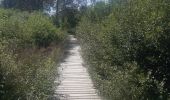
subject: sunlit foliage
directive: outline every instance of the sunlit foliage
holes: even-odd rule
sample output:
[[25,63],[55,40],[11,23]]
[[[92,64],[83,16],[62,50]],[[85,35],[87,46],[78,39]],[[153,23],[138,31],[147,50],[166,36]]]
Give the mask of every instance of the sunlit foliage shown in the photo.
[[29,12],[22,12],[14,10],[10,10],[0,9],[0,99],[3,100],[46,100],[52,97],[54,92],[54,86],[58,84],[54,83],[54,82],[57,77],[57,59],[59,59],[61,51],[59,45],[62,43],[64,35],[60,30],[55,28],[50,19],[46,16],[39,12],[27,13]]

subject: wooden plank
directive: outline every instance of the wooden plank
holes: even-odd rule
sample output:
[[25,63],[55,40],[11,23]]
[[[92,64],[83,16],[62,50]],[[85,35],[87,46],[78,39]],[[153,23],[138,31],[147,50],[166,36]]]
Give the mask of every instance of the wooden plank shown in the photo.
[[70,40],[69,44],[68,44],[70,48],[66,51],[66,57],[60,65],[60,66],[59,70],[61,74],[60,77],[61,82],[59,86],[57,88],[56,92],[57,94],[61,94],[60,100],[101,100],[101,99],[98,95],[96,90],[93,86],[93,83],[89,75],[87,70],[83,65],[83,60],[80,54],[80,50],[81,50],[79,45],[77,43],[75,46],[76,40],[77,42],[76,38],[71,37]]

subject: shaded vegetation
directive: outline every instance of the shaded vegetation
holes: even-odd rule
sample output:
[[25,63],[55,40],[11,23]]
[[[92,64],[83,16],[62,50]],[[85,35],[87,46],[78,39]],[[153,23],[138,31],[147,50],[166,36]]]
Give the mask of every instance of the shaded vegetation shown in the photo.
[[[119,0],[113,4],[102,4],[100,3],[95,6],[88,9],[82,18],[77,29],[77,36],[78,36],[83,48],[84,56],[95,81],[97,87],[100,91],[102,95],[111,100],[168,100],[170,97],[170,89],[169,85],[170,79],[170,62],[169,57],[170,33],[170,22],[169,18],[170,2],[167,0],[122,0],[124,1]],[[107,8],[105,9],[100,10],[100,8]]]

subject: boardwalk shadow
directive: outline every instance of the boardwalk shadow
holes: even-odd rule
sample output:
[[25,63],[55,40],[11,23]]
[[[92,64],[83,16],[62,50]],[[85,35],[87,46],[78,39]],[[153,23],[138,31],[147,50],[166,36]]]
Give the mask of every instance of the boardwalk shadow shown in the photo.
[[69,51],[78,46],[79,46],[78,40],[76,38],[75,39],[73,35],[69,35],[67,40],[66,45],[64,49],[64,53],[62,59],[61,58],[61,63],[65,62],[65,59],[72,55],[73,55],[75,54]]

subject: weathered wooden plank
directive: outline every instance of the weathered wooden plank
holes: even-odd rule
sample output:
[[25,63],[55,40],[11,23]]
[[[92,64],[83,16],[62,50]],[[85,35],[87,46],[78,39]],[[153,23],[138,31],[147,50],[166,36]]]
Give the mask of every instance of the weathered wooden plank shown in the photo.
[[77,39],[73,37],[71,37],[68,46],[69,48],[65,51],[66,57],[60,65],[60,66],[59,70],[61,74],[60,76],[61,82],[59,86],[57,88],[56,93],[63,96],[60,97],[60,100],[101,100],[101,99],[98,95],[96,90],[93,86],[93,83],[90,77],[86,68],[84,67],[83,66],[83,60],[80,54],[80,47],[77,43]]

